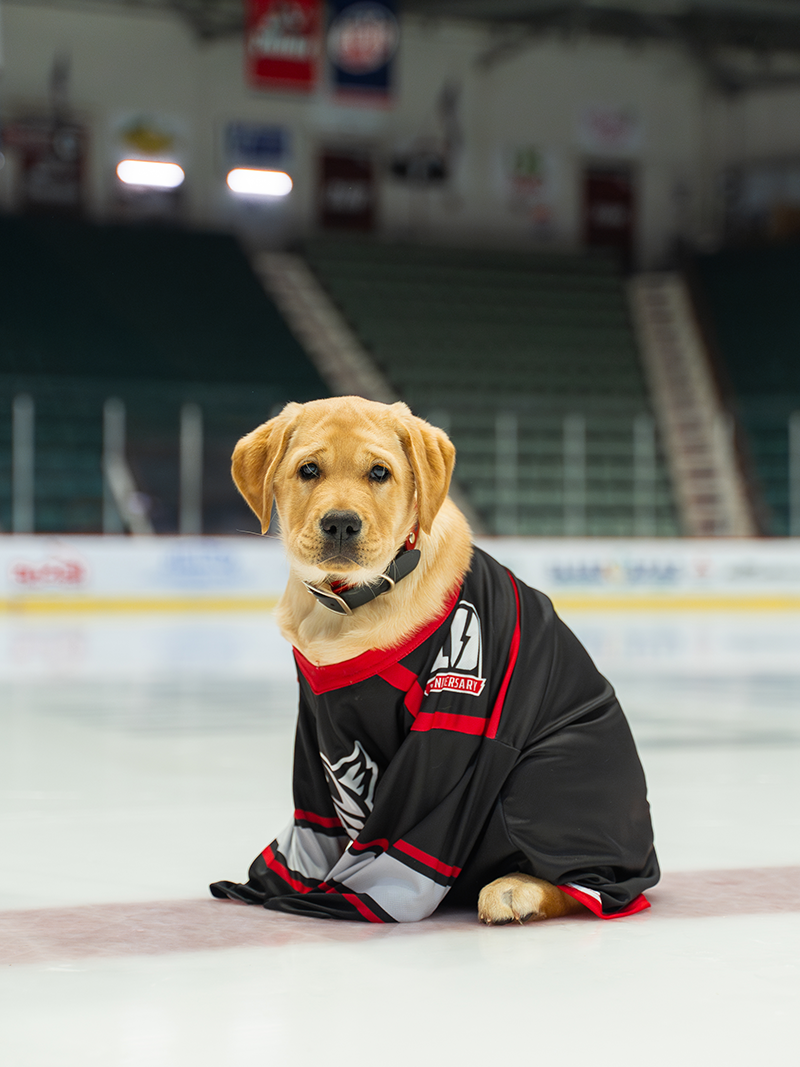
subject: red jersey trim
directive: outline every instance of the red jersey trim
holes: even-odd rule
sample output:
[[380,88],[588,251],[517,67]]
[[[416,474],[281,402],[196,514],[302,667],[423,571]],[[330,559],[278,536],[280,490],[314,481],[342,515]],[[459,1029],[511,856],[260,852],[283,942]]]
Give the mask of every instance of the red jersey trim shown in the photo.
[[348,847],[351,852],[358,852],[377,848],[382,852],[388,851],[389,843],[387,839],[376,839],[372,841],[363,843],[353,839]]
[[375,923],[384,923],[384,920],[382,919],[372,911],[368,907],[360,898],[357,894],[351,893],[342,893],[341,896],[353,906],[369,921]]
[[641,912],[651,907],[650,903],[643,894],[639,895],[623,910],[607,914],[603,912],[599,895],[595,895],[571,885],[559,885],[558,888],[564,893],[572,897],[585,906],[598,917],[607,920],[625,917]]
[[394,847],[398,850],[417,860],[419,862],[445,876],[455,878],[462,872],[460,867],[448,865],[429,854],[403,840],[396,842]]
[[417,676],[410,670],[399,663],[396,663],[380,671],[379,676],[385,681],[393,687],[405,693],[409,691],[417,680]]
[[288,868],[277,859],[271,847],[269,845],[262,854],[266,864],[273,871],[294,890],[301,893],[309,893],[313,889],[297,879]]
[[416,719],[423,700],[423,692],[422,688],[416,680],[412,687],[406,694],[404,705],[411,716]]
[[477,736],[484,735],[487,725],[486,719],[476,716],[461,715],[439,711],[432,712],[422,712],[417,715],[411,729],[412,731],[423,732],[435,729],[449,730],[455,732]]
[[298,821],[302,821],[329,828],[343,829],[341,822],[337,817],[326,817],[310,812],[297,809],[294,814],[294,819]]
[[490,739],[496,738],[507,692],[517,661],[520,645],[520,602],[519,593],[515,579],[511,572],[507,571],[514,591],[516,603],[516,623],[510,646],[508,665],[493,709],[487,724],[485,736]]
[[297,665],[315,695],[319,695],[355,684],[387,671],[425,642],[442,624],[455,608],[460,595],[460,588],[454,592],[440,615],[414,634],[402,645],[393,649],[370,650],[357,657],[337,663],[319,666],[312,664],[295,647],[294,652]]

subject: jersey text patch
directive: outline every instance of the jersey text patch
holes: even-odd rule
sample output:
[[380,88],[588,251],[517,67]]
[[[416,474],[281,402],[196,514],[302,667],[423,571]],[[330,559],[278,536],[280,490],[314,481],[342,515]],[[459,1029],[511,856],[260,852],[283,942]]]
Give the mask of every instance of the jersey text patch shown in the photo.
[[449,632],[435,662],[424,690],[425,695],[439,691],[452,691],[477,696],[481,694],[485,686],[485,679],[482,675],[482,636],[480,619],[474,606],[469,602],[461,601],[456,608]]

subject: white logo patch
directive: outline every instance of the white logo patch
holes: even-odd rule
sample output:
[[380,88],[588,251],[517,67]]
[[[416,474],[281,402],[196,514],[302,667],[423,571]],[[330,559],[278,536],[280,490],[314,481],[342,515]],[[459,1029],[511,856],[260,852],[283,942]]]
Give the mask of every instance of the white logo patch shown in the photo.
[[372,810],[374,802],[374,795],[378,774],[377,765],[366,753],[360,743],[356,740],[353,752],[332,765],[324,753],[320,753],[328,782],[334,806],[341,823],[351,838],[355,839],[363,828],[365,822]]
[[457,606],[449,632],[433,666],[431,675],[424,690],[426,696],[433,692],[445,690],[479,696],[485,687],[485,679],[482,675],[482,635],[480,619],[474,606],[470,602],[462,601]]

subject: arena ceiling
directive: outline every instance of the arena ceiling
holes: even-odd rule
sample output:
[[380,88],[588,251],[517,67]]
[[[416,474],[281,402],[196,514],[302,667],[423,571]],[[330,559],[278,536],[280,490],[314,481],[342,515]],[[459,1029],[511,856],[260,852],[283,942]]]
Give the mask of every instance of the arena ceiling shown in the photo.
[[[398,0],[398,5],[408,14],[435,19],[443,18],[474,21],[486,25],[490,32],[486,48],[475,58],[481,66],[492,66],[513,56],[544,36],[556,36],[568,40],[589,37],[617,39],[635,45],[650,42],[670,42],[686,50],[705,69],[717,87],[729,92],[800,82],[800,0]],[[185,20],[200,38],[210,39],[242,32],[244,0],[95,0],[95,3],[172,11]],[[53,0],[14,0],[18,3],[43,4]],[[85,0],[65,0],[80,5],[85,7]]]

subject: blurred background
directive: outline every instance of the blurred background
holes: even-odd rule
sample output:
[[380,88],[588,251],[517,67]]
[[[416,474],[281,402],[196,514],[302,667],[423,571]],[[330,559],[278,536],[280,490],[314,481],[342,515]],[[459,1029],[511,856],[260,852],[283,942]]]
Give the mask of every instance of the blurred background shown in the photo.
[[[521,1018],[544,1056],[618,1066],[621,1049],[647,1048],[649,1062],[742,1065],[797,1054],[800,656],[800,0],[0,0],[0,904],[1,1061],[19,1065],[212,1065],[282,1056],[296,1064],[350,1064],[364,1046],[390,1064],[519,1058]],[[241,501],[228,473],[234,442],[288,402],[340,394],[401,401],[451,434],[458,454],[453,492],[483,546],[553,601],[619,693],[646,767],[663,876],[650,911],[619,924],[568,921],[530,930],[481,930],[470,916],[397,928],[321,923],[200,900],[210,880],[243,877],[250,859],[287,819],[297,687],[291,652],[270,614],[287,578],[283,552]],[[400,1004],[406,1025],[387,1029],[387,1006]]]
[[458,450],[457,489],[479,535],[642,537],[800,534],[800,220],[800,5],[793,0],[403,0],[2,0],[0,107],[0,529],[20,533],[232,533],[256,527],[229,484],[228,461],[235,439],[290,401],[346,392],[407,403],[451,434]]

